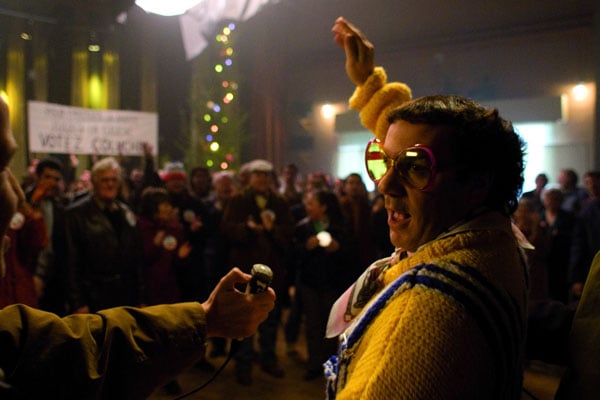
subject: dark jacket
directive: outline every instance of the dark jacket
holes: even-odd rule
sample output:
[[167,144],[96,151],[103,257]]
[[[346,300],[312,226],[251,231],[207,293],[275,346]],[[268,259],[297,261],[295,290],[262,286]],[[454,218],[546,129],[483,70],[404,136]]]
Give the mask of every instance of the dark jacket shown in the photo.
[[[44,310],[53,312],[59,315],[65,315],[66,311],[66,291],[65,287],[66,271],[66,250],[65,221],[64,219],[65,209],[68,204],[66,197],[57,197],[49,200],[51,206],[49,211],[51,220],[51,227],[48,227],[48,221],[46,221],[46,228],[50,229],[49,236],[49,243],[48,247],[42,250],[38,257],[35,268],[35,275],[39,277],[44,283],[44,289],[39,301],[39,307]],[[26,201],[30,202],[35,187],[26,193]]]
[[290,246],[294,228],[294,220],[284,199],[278,194],[271,192],[267,195],[267,202],[265,208],[271,210],[275,213],[274,227],[272,231],[257,233],[248,228],[247,221],[251,215],[259,224],[261,220],[260,214],[262,210],[257,205],[255,199],[255,192],[248,187],[230,200],[225,210],[221,223],[221,232],[229,243],[229,267],[238,267],[248,274],[253,264],[260,263],[268,265],[272,270],[274,275],[272,285],[277,292],[284,289],[286,269],[285,262],[285,255]]
[[92,195],[83,198],[67,209],[65,218],[68,256],[67,263],[67,294],[70,306],[73,310],[86,305],[93,311],[121,305],[139,305],[143,303],[143,280],[142,276],[143,248],[141,236],[135,215],[124,203],[116,201],[110,216],[102,209]]
[[177,270],[179,283],[181,290],[182,300],[189,301],[202,301],[208,297],[213,287],[208,284],[208,267],[205,258],[205,250],[210,237],[217,231],[216,222],[212,219],[207,206],[201,200],[191,196],[189,193],[185,192],[180,194],[169,193],[169,197],[172,204],[179,209],[180,221],[183,227],[184,233],[184,241],[188,242],[191,246],[191,252],[184,266]]
[[294,237],[294,255],[299,275],[300,282],[311,288],[318,289],[337,290],[341,293],[358,277],[357,262],[358,253],[356,243],[349,227],[337,225],[331,225],[325,230],[339,243],[340,247],[336,252],[327,252],[323,247],[318,247],[312,250],[306,250],[306,242],[309,237],[318,235],[313,223],[309,218],[304,218],[297,224]]
[[573,236],[571,246],[569,268],[569,275],[568,279],[570,284],[577,282],[585,282],[590,266],[595,255],[600,249],[600,199],[594,199],[588,203],[577,217],[573,232]]

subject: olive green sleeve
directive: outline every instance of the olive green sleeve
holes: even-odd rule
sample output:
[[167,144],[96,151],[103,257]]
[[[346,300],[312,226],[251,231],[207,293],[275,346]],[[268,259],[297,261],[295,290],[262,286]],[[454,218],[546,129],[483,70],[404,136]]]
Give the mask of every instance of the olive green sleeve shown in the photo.
[[121,307],[102,311],[95,314],[78,314],[60,318],[55,315],[21,305],[9,306],[0,311],[0,367],[4,371],[6,381],[27,398],[42,398],[46,397],[67,399],[104,398],[146,398],[158,387],[168,381],[203,357],[206,337],[205,316],[200,303],[181,303],[179,304],[154,306],[145,308]]

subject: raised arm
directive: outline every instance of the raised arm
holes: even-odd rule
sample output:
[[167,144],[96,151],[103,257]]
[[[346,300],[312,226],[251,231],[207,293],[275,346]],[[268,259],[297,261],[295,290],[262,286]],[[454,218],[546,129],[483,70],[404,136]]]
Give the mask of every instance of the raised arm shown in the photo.
[[374,133],[377,138],[381,140],[385,138],[389,124],[387,120],[388,112],[411,99],[411,90],[406,84],[397,82],[387,83],[387,76],[383,67],[374,67],[374,46],[361,31],[342,17],[335,20],[332,30],[335,42],[345,49],[346,57],[346,72],[349,78],[357,87],[349,102],[350,107],[359,111],[362,124]]
[[338,17],[332,29],[335,42],[345,50],[346,58],[346,72],[350,80],[357,86],[363,85],[367,79],[373,72],[375,67],[374,62],[374,47],[361,31],[342,17]]

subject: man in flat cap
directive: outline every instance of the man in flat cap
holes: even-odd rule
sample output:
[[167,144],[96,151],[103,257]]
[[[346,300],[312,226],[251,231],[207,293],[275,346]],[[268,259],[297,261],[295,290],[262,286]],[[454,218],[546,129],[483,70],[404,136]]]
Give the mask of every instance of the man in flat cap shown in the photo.
[[[225,209],[221,225],[222,233],[230,245],[228,264],[249,272],[254,263],[266,264],[273,270],[274,278],[272,284],[275,291],[283,292],[285,285],[285,253],[290,243],[294,227],[294,220],[283,197],[273,190],[273,165],[266,160],[256,159],[245,165],[249,174],[249,184],[232,198]],[[259,327],[260,362],[264,372],[279,378],[285,374],[279,365],[275,351],[277,328],[280,321],[281,309],[277,303],[267,320]],[[253,339],[248,337],[241,344],[236,354],[236,376],[239,383],[246,386],[252,383],[251,369],[254,356]]]

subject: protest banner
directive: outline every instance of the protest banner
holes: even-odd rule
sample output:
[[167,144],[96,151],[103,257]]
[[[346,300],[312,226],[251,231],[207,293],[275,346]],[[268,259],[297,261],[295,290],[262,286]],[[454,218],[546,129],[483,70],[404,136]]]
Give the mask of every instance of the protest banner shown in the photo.
[[143,142],[151,145],[154,153],[158,153],[158,115],[154,113],[134,111],[114,110],[96,110],[35,101],[28,101],[28,127],[29,153],[77,154],[115,155],[136,156],[143,155]]

